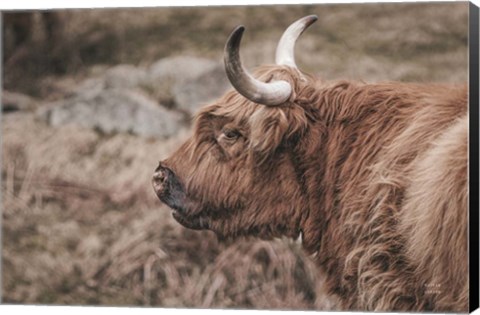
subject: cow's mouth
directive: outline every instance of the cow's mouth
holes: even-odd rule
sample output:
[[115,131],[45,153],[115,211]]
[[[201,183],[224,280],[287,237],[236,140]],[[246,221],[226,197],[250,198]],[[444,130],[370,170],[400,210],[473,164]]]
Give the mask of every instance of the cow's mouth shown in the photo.
[[198,208],[196,204],[189,199],[182,191],[181,198],[174,198],[170,195],[166,196],[162,195],[160,198],[172,211],[172,215],[175,220],[185,227],[196,230],[208,229],[208,221],[206,217],[203,212],[198,212],[193,210]]
[[184,215],[182,211],[177,210],[173,210],[172,213],[173,218],[178,222],[185,227],[190,229],[199,230],[208,229],[208,220],[205,216],[201,215],[190,216]]
[[196,212],[191,210],[196,208],[192,202],[188,202],[188,198],[184,197],[182,201],[181,201],[163,196],[161,196],[161,200],[172,210],[172,215],[175,220],[185,227],[196,230],[208,229],[208,221],[205,215],[201,212]]

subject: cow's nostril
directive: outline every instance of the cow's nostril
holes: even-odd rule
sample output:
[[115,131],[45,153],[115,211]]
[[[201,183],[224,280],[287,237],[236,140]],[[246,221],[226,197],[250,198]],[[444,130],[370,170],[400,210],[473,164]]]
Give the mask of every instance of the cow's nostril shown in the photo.
[[160,171],[155,172],[153,176],[154,181],[158,183],[163,183],[165,181],[166,175],[165,177],[165,172],[162,170],[158,170]]

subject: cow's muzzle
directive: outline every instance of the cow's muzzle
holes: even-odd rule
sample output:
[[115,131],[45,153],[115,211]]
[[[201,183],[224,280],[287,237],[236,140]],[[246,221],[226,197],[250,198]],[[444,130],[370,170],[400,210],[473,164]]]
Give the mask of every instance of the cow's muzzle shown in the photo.
[[168,205],[171,208],[177,211],[184,212],[185,194],[184,189],[182,185],[172,170],[163,166],[161,162],[154,173],[152,180],[152,184],[155,192],[161,201]]
[[152,182],[153,187],[156,193],[159,197],[165,192],[165,188],[167,187],[167,181],[170,176],[171,178],[171,175],[167,173],[172,173],[172,172],[165,168],[159,165],[155,171],[153,175]]
[[161,201],[171,208],[173,209],[172,215],[179,223],[188,228],[193,229],[208,229],[208,220],[200,213],[195,213],[192,209],[192,202],[188,200],[183,186],[178,178],[172,170],[164,165],[160,162],[153,175],[152,184],[155,192]]

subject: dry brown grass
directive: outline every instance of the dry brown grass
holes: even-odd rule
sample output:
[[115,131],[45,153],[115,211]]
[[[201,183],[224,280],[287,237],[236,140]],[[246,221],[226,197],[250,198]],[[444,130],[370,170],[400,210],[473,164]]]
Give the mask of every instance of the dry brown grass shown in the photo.
[[[2,119],[3,287],[3,302],[20,303],[129,305],[150,305],[165,306],[306,309],[325,309],[331,306],[321,293],[322,280],[312,264],[295,243],[284,240],[269,241],[243,240],[232,243],[219,242],[211,233],[186,230],[173,220],[168,209],[158,202],[150,185],[150,177],[159,159],[166,157],[188,134],[181,134],[167,141],[139,138],[124,134],[107,136],[72,126],[51,128],[34,119],[31,113],[6,114]],[[29,67],[41,60],[40,55],[7,69],[5,80],[9,89],[31,93],[39,100],[62,98],[83,78],[102,72],[107,64],[126,63],[147,66],[159,58],[181,54],[196,55],[220,60],[225,39],[234,26],[241,23],[247,26],[242,54],[248,66],[272,61],[276,41],[288,22],[307,14],[316,13],[321,19],[302,38],[297,49],[298,63],[307,71],[320,74],[326,78],[354,78],[367,80],[442,81],[465,81],[467,73],[467,4],[443,4],[336,5],[292,7],[211,8],[207,10],[198,8],[116,11],[91,10],[70,12],[65,31],[69,38],[60,49],[65,56],[65,73],[58,74],[45,68],[37,73]]]

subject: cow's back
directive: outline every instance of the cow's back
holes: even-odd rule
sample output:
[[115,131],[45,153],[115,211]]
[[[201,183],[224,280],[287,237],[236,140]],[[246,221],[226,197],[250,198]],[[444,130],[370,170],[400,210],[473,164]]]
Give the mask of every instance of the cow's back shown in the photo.
[[[369,85],[368,92],[355,94],[345,112],[361,98],[362,103],[358,103],[361,120],[340,127],[332,132],[342,133],[349,128],[355,131],[356,137],[349,150],[337,151],[334,140],[327,143],[328,153],[341,152],[336,154],[343,161],[323,183],[323,188],[335,192],[335,200],[323,203],[331,215],[331,224],[322,239],[323,257],[319,257],[319,261],[331,275],[329,284],[334,292],[344,298],[343,308],[384,311],[431,310],[459,311],[466,310],[467,278],[466,255],[467,237],[467,137],[468,133],[467,106],[467,91],[465,86],[399,84]],[[331,264],[331,256],[339,257],[339,264]]]
[[403,204],[400,224],[401,230],[407,241],[406,246],[407,256],[412,262],[418,275],[425,288],[425,294],[431,297],[435,304],[435,309],[442,310],[467,311],[468,299],[468,268],[467,264],[468,250],[467,243],[468,237],[467,233],[468,185],[467,171],[468,165],[468,116],[464,116],[445,129],[441,135],[435,139],[431,146],[413,165],[410,177],[410,183],[405,193],[405,200]]
[[418,282],[417,290],[424,293],[424,302],[435,310],[456,311],[467,311],[468,303],[467,229],[468,189],[467,171],[468,167],[468,129],[467,96],[465,87],[434,86],[419,93],[417,110],[405,123],[406,127],[393,140],[387,147],[381,162],[386,168],[388,174],[381,174],[383,180],[391,175],[398,187],[398,232],[405,241],[405,258],[415,274],[413,278]]

